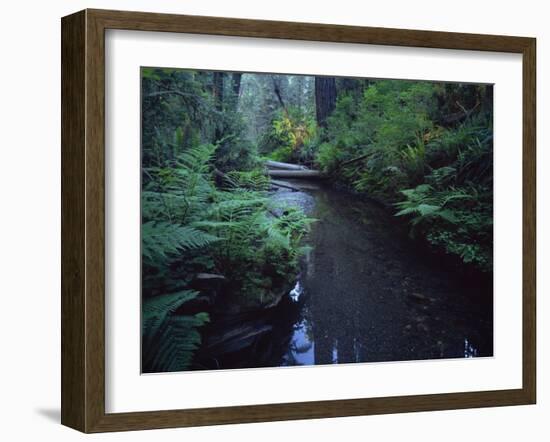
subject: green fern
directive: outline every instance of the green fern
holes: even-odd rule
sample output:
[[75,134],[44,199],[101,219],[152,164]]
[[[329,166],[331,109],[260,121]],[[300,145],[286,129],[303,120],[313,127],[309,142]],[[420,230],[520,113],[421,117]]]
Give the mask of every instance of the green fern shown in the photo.
[[458,222],[454,209],[448,206],[450,202],[462,199],[462,200],[473,199],[472,196],[462,190],[452,188],[444,192],[436,192],[431,185],[424,184],[412,189],[406,189],[401,192],[406,198],[406,200],[395,204],[400,209],[394,216],[403,216],[408,215],[412,216],[411,223],[413,226],[438,218],[454,224]]
[[[142,260],[144,304],[143,309],[143,349],[142,360],[144,371],[150,372],[183,370],[189,367],[201,342],[199,329],[209,317],[205,312],[188,317],[174,314],[198,294],[185,289],[198,272],[211,271],[224,274],[228,282],[224,290],[238,295],[236,302],[248,303],[263,302],[263,295],[285,284],[290,275],[294,275],[298,267],[298,257],[305,251],[300,246],[300,240],[307,230],[309,221],[301,211],[285,208],[282,215],[274,216],[274,209],[266,192],[269,182],[263,171],[245,172],[230,172],[231,182],[218,189],[214,182],[211,164],[214,148],[210,144],[187,149],[171,162],[165,162],[162,167],[151,167],[145,170],[146,180],[142,194]],[[245,298],[251,292],[253,299]],[[176,292],[168,295],[156,294]]]
[[199,293],[195,291],[187,290],[181,292],[157,296],[144,300],[142,308],[142,360],[144,372],[154,372],[177,371],[186,369],[190,366],[195,351],[201,343],[201,334],[196,330],[210,320],[207,313],[200,313],[193,315],[174,315],[174,313],[181,305],[194,299]]
[[484,245],[492,240],[492,205],[490,189],[480,193],[480,188],[471,185],[459,188],[451,187],[438,190],[426,183],[413,189],[408,189],[401,191],[406,199],[395,205],[400,209],[395,216],[409,216],[411,227],[411,235],[415,236],[417,230],[421,230],[429,242],[434,245],[443,248],[447,253],[459,256],[466,263],[473,263],[483,270],[490,270],[492,265],[492,248]]
[[144,258],[151,262],[158,260],[165,260],[172,255],[177,254],[183,251],[204,247],[218,240],[216,236],[203,232],[193,227],[174,224],[167,222],[160,222],[150,221],[142,224],[142,253]]
[[270,184],[270,178],[261,170],[254,170],[252,171],[229,171],[226,175],[227,181],[230,186],[236,189],[242,189],[244,188],[257,191],[268,191]]
[[144,335],[153,335],[157,333],[159,327],[165,320],[167,316],[173,312],[184,303],[194,299],[199,293],[191,290],[187,290],[181,292],[157,296],[145,300],[142,307],[143,321],[143,325],[142,327]]

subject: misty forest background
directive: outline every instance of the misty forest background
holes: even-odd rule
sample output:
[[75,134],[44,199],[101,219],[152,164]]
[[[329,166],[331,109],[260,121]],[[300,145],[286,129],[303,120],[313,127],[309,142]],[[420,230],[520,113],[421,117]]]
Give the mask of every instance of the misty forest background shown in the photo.
[[492,86],[467,84],[396,80],[378,80],[291,75],[231,73],[152,68],[142,69],[142,355],[143,372],[183,370],[193,366],[193,355],[201,343],[201,329],[209,320],[209,314],[194,307],[205,284],[223,283],[225,298],[244,308],[264,308],[272,304],[296,276],[304,248],[302,239],[314,221],[294,207],[280,207],[270,198],[271,184],[265,168],[266,160],[287,162],[318,170],[329,184],[377,201],[409,225],[410,236],[464,269],[492,273],[493,175]]

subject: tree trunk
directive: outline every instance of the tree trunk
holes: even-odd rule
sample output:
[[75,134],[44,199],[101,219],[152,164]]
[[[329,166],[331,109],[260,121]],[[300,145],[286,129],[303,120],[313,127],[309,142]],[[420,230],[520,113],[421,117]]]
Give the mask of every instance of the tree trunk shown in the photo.
[[241,83],[242,73],[233,73],[231,77],[231,92],[230,103],[231,109],[235,112],[237,112],[238,108],[240,91],[241,87]]
[[283,110],[286,117],[288,118],[289,116],[287,108],[282,96],[279,80],[277,77],[273,76],[272,75],[272,79],[274,92]]
[[223,106],[223,99],[224,81],[223,72],[213,72],[213,93],[215,104],[216,110],[221,111]]
[[241,83],[242,73],[233,73],[232,76],[232,82],[233,92],[236,98],[238,99],[240,92]]
[[316,112],[317,122],[320,127],[326,127],[327,123],[327,119],[334,110],[336,105],[336,83],[334,77],[315,77],[315,90]]
[[[223,111],[224,89],[224,72],[213,72],[213,92],[215,107],[217,111],[221,113]],[[222,138],[223,133],[222,118],[217,118],[217,122],[214,136],[216,141]]]

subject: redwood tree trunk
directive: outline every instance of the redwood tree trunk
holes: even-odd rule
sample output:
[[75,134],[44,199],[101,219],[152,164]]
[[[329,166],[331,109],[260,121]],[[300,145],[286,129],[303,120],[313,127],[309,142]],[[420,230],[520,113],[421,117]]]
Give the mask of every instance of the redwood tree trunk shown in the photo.
[[232,80],[233,92],[236,97],[238,97],[240,93],[241,82],[242,74],[240,73],[233,73],[232,76]]
[[[217,111],[221,113],[223,109],[224,91],[224,72],[213,72],[213,92],[215,107]],[[216,140],[219,140],[223,134],[223,130],[222,119],[218,117],[214,135]]]
[[320,127],[326,127],[328,118],[335,108],[336,104],[336,85],[335,78],[331,77],[315,77],[315,90],[316,112],[317,122]]
[[222,111],[223,99],[224,81],[223,72],[213,72],[213,92],[215,103],[216,109],[219,111]]
[[234,112],[236,112],[238,108],[240,91],[241,87],[241,82],[242,74],[240,73],[233,73],[231,77],[231,87],[232,91],[231,102],[231,106]]

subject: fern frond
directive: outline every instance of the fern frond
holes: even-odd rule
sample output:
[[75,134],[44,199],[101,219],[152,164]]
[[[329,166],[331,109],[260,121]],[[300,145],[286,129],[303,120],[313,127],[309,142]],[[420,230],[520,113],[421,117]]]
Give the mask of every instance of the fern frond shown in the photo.
[[208,163],[212,161],[216,147],[210,144],[205,144],[194,147],[190,147],[183,153],[178,156],[176,165],[184,169],[186,168],[192,171],[202,173],[208,170]]
[[267,232],[268,238],[270,243],[276,246],[280,247],[284,249],[289,249],[291,245],[290,240],[290,234],[284,234],[276,224],[272,224],[267,228]]
[[167,316],[175,311],[179,307],[186,302],[190,301],[198,296],[199,292],[191,290],[186,290],[180,292],[152,297],[144,301],[142,307],[142,326],[143,334],[148,336],[156,334],[160,325],[164,322]]
[[160,372],[184,370],[190,366],[195,351],[201,343],[201,334],[196,330],[210,320],[207,313],[200,313],[193,315],[174,315],[175,311],[183,304],[195,298],[200,293],[190,290],[185,290],[181,292],[157,296],[146,300],[143,304],[142,309],[143,320],[142,325],[142,351],[143,371],[148,372]]
[[168,258],[172,254],[176,254],[183,251],[204,247],[218,240],[217,237],[189,226],[184,226],[167,222],[160,222],[150,221],[142,224],[142,253],[145,258],[152,261],[159,259],[163,260]]

